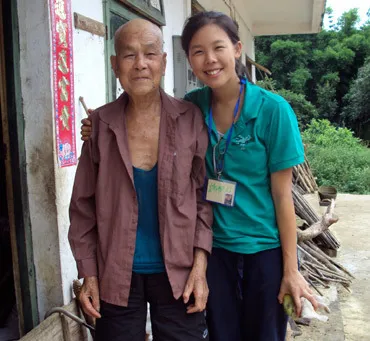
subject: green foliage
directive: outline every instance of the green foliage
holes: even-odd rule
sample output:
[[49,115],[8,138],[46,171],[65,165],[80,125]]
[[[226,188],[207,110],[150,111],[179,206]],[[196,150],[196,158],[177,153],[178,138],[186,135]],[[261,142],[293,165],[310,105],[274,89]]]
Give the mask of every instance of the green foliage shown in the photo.
[[295,71],[290,73],[289,72],[290,88],[291,90],[296,93],[300,94],[305,95],[306,92],[307,82],[309,80],[313,77],[312,76],[310,72],[307,68],[300,68]]
[[370,194],[370,150],[364,147],[360,150],[353,151],[347,147],[339,146],[320,147],[313,145],[307,148],[307,156],[314,174],[317,178],[318,185],[331,185],[336,187],[339,192],[363,194]]
[[338,20],[337,24],[335,28],[341,33],[347,36],[349,36],[355,32],[356,32],[356,25],[359,23],[360,19],[357,8],[355,8],[343,13],[343,14]]
[[282,88],[289,88],[290,83],[289,80],[289,74],[293,71],[298,69],[305,68],[307,63],[307,51],[304,50],[304,43],[287,40],[277,40],[271,44],[270,56],[272,60],[271,68],[272,74],[280,74],[276,79],[279,87]]
[[341,192],[364,194],[370,193],[370,150],[362,144],[360,139],[354,137],[352,132],[346,128],[336,128],[327,120],[313,120],[306,130],[302,134],[303,141],[306,145],[306,154],[319,185],[330,185],[334,186]]
[[333,121],[337,112],[338,106],[337,98],[336,100],[337,87],[340,81],[338,72],[334,73],[329,73],[322,77],[320,83],[317,88],[317,100],[316,104],[318,109],[319,117],[328,119]]
[[256,82],[257,85],[266,90],[272,91],[275,92],[276,86],[276,82],[274,79],[267,76],[262,80],[260,80]]
[[[256,37],[256,61],[272,71],[276,90],[285,89],[302,95],[317,108],[320,117],[328,119],[335,124],[342,124],[344,115],[340,115],[348,104],[355,102],[348,97],[353,97],[356,91],[352,90],[351,96],[346,94],[353,88],[360,68],[364,65],[366,58],[370,57],[370,12],[368,21],[362,27],[358,27],[359,17],[357,9],[353,9],[346,12],[334,23],[332,9],[328,7],[325,14],[331,17],[331,25],[329,30],[322,30],[319,34],[303,35],[292,35],[261,37]],[[359,135],[361,131],[361,121],[357,121],[349,126]],[[364,117],[362,113],[357,116],[362,119]],[[369,124],[369,140],[370,138],[370,122]],[[256,75],[259,80],[263,78]],[[349,115],[347,110],[345,116]],[[349,122],[347,118],[344,122]]]
[[329,71],[330,72],[335,72],[339,70],[342,70],[351,65],[355,56],[355,52],[345,46],[341,43],[336,43],[335,45],[331,45],[327,46],[324,50],[314,50],[312,59],[312,63],[314,63],[316,71],[322,75]]
[[341,145],[341,146],[349,148],[362,148],[361,140],[353,135],[352,131],[346,128],[336,127],[331,124],[328,120],[322,119],[314,119],[307,125],[307,129],[302,133],[302,138],[304,143],[310,145],[314,145],[324,147],[333,146],[333,147]]
[[366,64],[359,70],[357,79],[353,82],[348,93],[344,98],[345,102],[345,106],[342,113],[342,116],[347,125],[354,127],[358,131],[360,136],[366,134],[367,130],[370,130],[370,57]]

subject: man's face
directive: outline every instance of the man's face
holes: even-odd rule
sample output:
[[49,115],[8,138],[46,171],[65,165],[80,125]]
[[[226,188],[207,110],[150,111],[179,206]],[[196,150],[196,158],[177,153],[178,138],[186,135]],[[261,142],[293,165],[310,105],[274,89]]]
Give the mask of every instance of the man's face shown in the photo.
[[121,33],[116,44],[116,56],[111,56],[112,67],[124,90],[131,96],[144,96],[159,89],[161,78],[165,74],[166,61],[166,55],[162,49],[162,41],[157,31],[153,30],[150,26],[139,28],[131,27]]

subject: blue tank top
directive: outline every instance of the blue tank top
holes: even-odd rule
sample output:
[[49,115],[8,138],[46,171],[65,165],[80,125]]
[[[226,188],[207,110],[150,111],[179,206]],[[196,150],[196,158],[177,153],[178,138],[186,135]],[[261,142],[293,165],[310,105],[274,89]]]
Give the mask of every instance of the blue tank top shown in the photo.
[[149,274],[165,272],[159,230],[158,207],[157,173],[157,164],[152,169],[148,171],[133,167],[134,181],[138,203],[138,220],[136,240],[135,250],[133,264],[133,271],[142,274]]

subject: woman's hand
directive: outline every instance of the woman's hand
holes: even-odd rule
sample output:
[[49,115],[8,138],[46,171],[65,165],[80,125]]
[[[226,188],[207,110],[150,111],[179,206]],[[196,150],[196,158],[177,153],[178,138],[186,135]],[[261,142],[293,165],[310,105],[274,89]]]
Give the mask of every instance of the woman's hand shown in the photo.
[[292,297],[295,305],[295,314],[300,318],[302,308],[301,297],[303,297],[310,301],[316,311],[318,304],[314,296],[312,291],[304,278],[298,270],[292,270],[290,271],[284,272],[283,278],[281,284],[280,291],[278,297],[280,304],[282,304],[285,295],[288,294]]

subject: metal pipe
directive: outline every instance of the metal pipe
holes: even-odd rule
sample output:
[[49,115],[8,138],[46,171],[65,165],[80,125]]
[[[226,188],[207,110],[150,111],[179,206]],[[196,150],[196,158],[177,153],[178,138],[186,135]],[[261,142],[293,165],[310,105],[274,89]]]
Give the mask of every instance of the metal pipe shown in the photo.
[[86,323],[86,322],[77,316],[68,311],[63,308],[59,307],[57,307],[50,309],[45,315],[45,319],[55,313],[60,313],[65,315],[73,320],[78,323],[81,324],[87,328],[91,331],[95,332],[95,328]]

